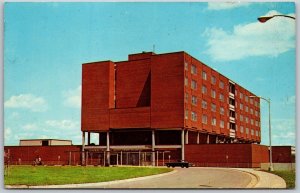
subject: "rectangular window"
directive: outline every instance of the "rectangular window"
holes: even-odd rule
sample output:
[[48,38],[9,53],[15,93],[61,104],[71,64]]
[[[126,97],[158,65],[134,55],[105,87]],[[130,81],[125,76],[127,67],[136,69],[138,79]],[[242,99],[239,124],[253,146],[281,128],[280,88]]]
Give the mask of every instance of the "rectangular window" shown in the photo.
[[185,77],[185,86],[188,86],[188,79],[189,78]]
[[224,96],[225,95],[221,94],[219,96],[220,101],[224,102]]
[[192,103],[193,105],[197,105],[197,97],[196,96],[192,96]]
[[207,102],[204,100],[202,100],[202,107],[203,109],[207,109]]
[[258,116],[258,111],[255,111],[255,116]]
[[250,108],[250,114],[253,114],[253,110],[254,109]]
[[256,129],[255,134],[256,132],[256,136],[258,136],[258,131]]
[[216,118],[214,116],[211,121],[211,125],[216,126]]
[[188,119],[188,116],[189,112],[186,108],[185,110],[185,119]]
[[195,65],[192,65],[191,68],[191,73],[193,74],[197,74],[197,69]]
[[253,104],[253,98],[250,98],[250,104]]
[[211,90],[211,96],[212,98],[216,98],[216,91],[215,90]]
[[254,131],[255,130],[251,129],[251,135],[254,135]]
[[185,93],[185,102],[188,102],[189,94],[187,93]]
[[206,115],[202,115],[202,122],[203,124],[207,124],[207,116]]
[[257,126],[258,128],[259,124],[258,126],[258,121],[255,121],[255,126]]
[[243,105],[244,104],[240,103],[240,110],[243,110]]
[[245,117],[245,122],[248,123],[248,117]]
[[207,75],[205,71],[202,71],[202,78],[203,80],[207,80]]
[[211,111],[216,112],[216,105],[212,103],[211,106]]
[[211,82],[212,84],[216,84],[216,79],[213,75],[211,78]]
[[224,121],[222,119],[220,122],[220,128],[224,128]]
[[202,85],[202,94],[207,94],[207,90],[206,86]]
[[251,125],[254,125],[254,121],[255,120],[251,119],[250,120]]
[[240,126],[240,132],[243,133],[244,131],[244,130],[243,126]]
[[224,82],[222,81],[220,81],[219,86],[222,90],[224,87]]
[[245,111],[248,112],[248,106],[245,106]]
[[243,121],[243,115],[240,115],[240,121]]
[[248,96],[245,96],[245,101],[248,102]]
[[192,80],[191,84],[191,88],[195,90],[197,89],[197,82],[194,80]]
[[246,128],[246,134],[249,134],[249,130],[250,129]]
[[197,113],[192,111],[191,113],[191,117],[192,121],[197,121]]
[[243,93],[240,93],[240,99],[243,99]]
[[187,62],[183,63],[185,64],[185,70],[188,70],[188,63]]
[[225,112],[223,107],[220,107],[220,114],[223,115],[224,115],[224,111]]

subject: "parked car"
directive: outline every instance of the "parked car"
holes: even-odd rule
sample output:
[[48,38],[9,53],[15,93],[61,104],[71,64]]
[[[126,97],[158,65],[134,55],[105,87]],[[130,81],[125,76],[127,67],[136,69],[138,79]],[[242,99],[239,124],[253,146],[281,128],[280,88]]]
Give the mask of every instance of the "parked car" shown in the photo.
[[165,164],[167,167],[173,167],[173,168],[177,166],[182,168],[186,167],[187,168],[191,166],[192,166],[192,164],[184,160],[179,160],[176,162],[169,162]]

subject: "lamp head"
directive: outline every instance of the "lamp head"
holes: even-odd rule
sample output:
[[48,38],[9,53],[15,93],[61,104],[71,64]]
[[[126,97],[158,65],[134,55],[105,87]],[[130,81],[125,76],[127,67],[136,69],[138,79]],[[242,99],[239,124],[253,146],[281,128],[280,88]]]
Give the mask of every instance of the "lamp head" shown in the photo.
[[264,23],[270,19],[274,17],[275,16],[261,16],[263,17],[259,17],[258,20],[259,22]]

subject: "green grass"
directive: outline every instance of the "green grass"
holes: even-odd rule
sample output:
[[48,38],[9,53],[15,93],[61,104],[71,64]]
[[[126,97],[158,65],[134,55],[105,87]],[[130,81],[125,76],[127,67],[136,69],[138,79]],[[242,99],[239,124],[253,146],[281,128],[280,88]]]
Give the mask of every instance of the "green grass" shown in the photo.
[[295,171],[273,171],[269,173],[272,173],[281,177],[284,179],[287,185],[287,188],[290,189],[294,189],[295,187]]
[[4,180],[5,185],[51,185],[70,184],[87,183],[102,182],[116,180],[126,179],[131,178],[151,175],[163,173],[171,171],[173,169],[165,168],[137,167],[92,167],[70,166],[10,166],[8,171],[8,175],[5,175]]

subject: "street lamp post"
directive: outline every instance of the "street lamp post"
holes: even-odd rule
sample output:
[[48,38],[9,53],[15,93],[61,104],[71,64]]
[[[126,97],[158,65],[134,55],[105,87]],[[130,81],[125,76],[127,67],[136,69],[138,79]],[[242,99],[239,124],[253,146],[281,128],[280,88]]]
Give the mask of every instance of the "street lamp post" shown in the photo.
[[271,112],[270,105],[271,107],[271,102],[270,98],[267,99],[263,97],[259,96],[248,96],[251,98],[257,98],[265,100],[268,104],[269,116],[269,160],[270,162],[269,171],[274,171],[273,167],[272,158],[272,146],[271,131]]
[[292,16],[284,15],[273,15],[271,16],[262,16],[258,18],[258,21],[262,23],[264,23],[269,20],[275,17],[284,17],[288,18],[293,19],[295,20],[296,18]]

